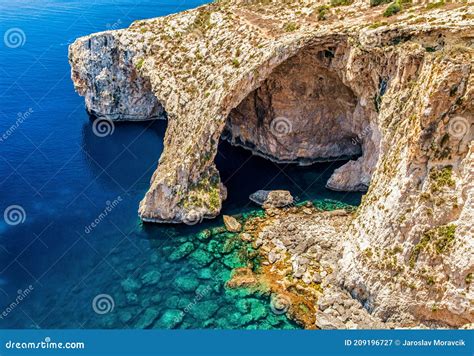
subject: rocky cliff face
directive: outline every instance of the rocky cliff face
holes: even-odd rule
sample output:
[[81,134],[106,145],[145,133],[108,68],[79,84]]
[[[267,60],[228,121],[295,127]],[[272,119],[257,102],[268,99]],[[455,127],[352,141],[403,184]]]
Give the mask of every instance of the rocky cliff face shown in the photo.
[[314,1],[256,1],[221,1],[176,15],[136,22],[129,29],[99,33],[78,39],[69,49],[73,80],[79,93],[85,96],[87,109],[95,115],[115,120],[140,120],[161,117],[165,109],[169,121],[165,139],[165,148],[147,194],[140,204],[139,213],[144,221],[193,223],[218,215],[226,192],[213,161],[221,134],[231,141],[275,161],[307,163],[359,156],[334,172],[326,186],[339,190],[369,190],[345,237],[344,252],[340,262],[339,282],[373,313],[383,319],[412,318],[443,320],[446,324],[456,326],[474,321],[470,284],[474,270],[473,213],[473,26],[472,5],[460,3],[428,8],[423,4],[414,5],[391,17],[381,17],[384,6],[371,8],[362,0],[350,6],[326,6]]

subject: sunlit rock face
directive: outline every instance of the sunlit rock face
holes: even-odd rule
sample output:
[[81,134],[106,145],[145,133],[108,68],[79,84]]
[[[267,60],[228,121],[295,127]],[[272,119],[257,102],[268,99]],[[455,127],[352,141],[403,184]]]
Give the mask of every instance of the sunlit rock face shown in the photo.
[[328,11],[326,20],[318,19],[319,2],[306,1],[304,5],[288,6],[286,2],[272,2],[264,6],[258,2],[224,1],[166,17],[135,22],[129,29],[96,34],[78,39],[70,48],[72,75],[77,91],[86,97],[88,111],[116,120],[153,118],[164,108],[169,121],[162,155],[147,192],[139,207],[139,215],[144,221],[196,223],[219,215],[226,192],[214,163],[219,141],[224,131],[229,139],[273,160],[305,164],[313,160],[362,155],[336,170],[327,183],[328,188],[339,190],[368,190],[344,238],[344,251],[340,261],[340,283],[375,315],[387,320],[427,320],[457,326],[474,321],[472,303],[474,297],[471,285],[474,270],[473,219],[473,97],[472,4],[451,4],[445,8],[430,10],[420,3],[389,19],[381,16],[383,6],[370,8],[368,2],[360,1],[345,7],[343,20],[337,7]]
[[247,96],[239,106],[231,111],[226,127],[226,133],[231,143],[248,148],[258,154],[278,162],[297,162],[301,164],[309,164],[315,161],[344,159],[361,154],[361,146],[357,140],[359,129],[363,120],[355,111],[358,100],[352,91],[342,81],[332,66],[336,49],[325,45],[328,49],[321,48],[305,49],[276,68],[262,86]]
[[[112,32],[104,32],[82,41],[77,41],[71,45],[69,58],[72,68],[71,75],[78,93],[84,96],[88,112],[95,117],[113,120],[139,121],[160,118],[164,118],[164,110],[153,93],[148,79],[139,75],[137,69],[132,63],[132,59],[141,53],[142,49],[129,46],[127,42],[123,42],[123,38]],[[81,53],[87,53],[90,55],[76,55]]]

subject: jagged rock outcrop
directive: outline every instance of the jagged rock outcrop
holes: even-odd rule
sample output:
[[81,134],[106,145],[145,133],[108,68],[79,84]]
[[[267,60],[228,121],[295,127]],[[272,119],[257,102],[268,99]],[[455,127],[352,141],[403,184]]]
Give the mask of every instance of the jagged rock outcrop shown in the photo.
[[351,6],[322,8],[317,1],[265,2],[251,1],[221,1],[175,15],[136,22],[127,29],[100,33],[78,39],[70,48],[72,75],[77,91],[85,96],[88,110],[95,115],[117,120],[160,118],[164,109],[169,122],[162,155],[149,190],[140,205],[139,214],[144,221],[193,223],[218,215],[226,192],[213,161],[221,134],[231,141],[275,161],[307,163],[351,156],[361,156],[336,170],[327,184],[329,188],[339,190],[369,190],[347,234],[341,265],[341,283],[374,314],[388,320],[411,317],[443,321],[448,325],[456,326],[473,321],[471,281],[474,270],[473,213],[473,29],[472,4],[451,4],[432,10],[421,3],[389,18],[380,17],[385,7],[370,8],[366,1],[358,1]]

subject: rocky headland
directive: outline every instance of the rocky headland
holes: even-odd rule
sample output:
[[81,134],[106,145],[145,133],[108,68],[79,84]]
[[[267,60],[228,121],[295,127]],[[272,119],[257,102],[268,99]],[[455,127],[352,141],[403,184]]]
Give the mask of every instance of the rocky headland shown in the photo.
[[[432,3],[401,1],[387,4],[382,1],[317,1],[223,0],[167,17],[137,21],[125,30],[107,31],[80,38],[70,46],[69,57],[75,89],[85,97],[87,110],[102,120],[144,120],[166,118],[168,123],[163,152],[149,189],[139,206],[141,220],[153,222],[193,223],[218,216],[227,193],[214,163],[218,142],[222,138],[276,162],[292,162],[303,165],[318,161],[353,159],[335,171],[327,183],[328,189],[367,191],[360,206],[351,214],[324,213],[313,207],[267,208],[267,214],[253,225],[244,238],[256,244],[269,263],[262,269],[277,286],[303,291],[307,318],[303,323],[306,327],[345,327],[414,326],[418,325],[460,327],[474,322],[472,281],[474,269],[474,156],[473,135],[474,113],[474,16],[471,2]],[[282,270],[293,276],[286,286]],[[353,310],[361,319],[349,317],[345,310]],[[291,307],[288,312],[298,318]],[[252,278],[244,270],[242,276]]]

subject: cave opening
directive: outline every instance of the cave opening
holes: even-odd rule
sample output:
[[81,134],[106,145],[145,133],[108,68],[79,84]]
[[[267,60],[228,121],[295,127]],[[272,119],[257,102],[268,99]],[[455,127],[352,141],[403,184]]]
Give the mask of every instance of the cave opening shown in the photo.
[[229,115],[223,136],[231,143],[251,150],[255,153],[279,163],[295,163],[305,165],[320,161],[334,161],[357,157],[362,154],[362,147],[358,138],[357,127],[353,119],[358,100],[352,90],[346,86],[331,65],[334,59],[334,54],[327,50],[305,50],[278,66],[261,86],[248,95]]
[[[313,199],[318,196],[330,199],[346,199],[348,203],[358,206],[362,192],[368,189],[369,179],[359,169],[360,177],[350,177],[351,183],[338,185],[331,182],[331,177],[336,170],[348,163],[353,165],[363,159],[364,148],[369,135],[363,132],[369,127],[367,118],[358,97],[350,87],[345,84],[338,69],[341,64],[337,48],[320,47],[304,49],[278,66],[263,83],[230,112],[221,140],[238,146],[264,159],[257,160],[250,172],[253,182],[258,181],[257,172],[271,176],[270,172],[287,178],[292,184],[267,184],[257,189],[279,189],[290,187],[299,192],[301,200]],[[222,150],[228,152],[229,148],[225,143],[221,143],[216,162],[225,186],[232,177],[227,177]],[[278,168],[274,173],[270,167],[276,163]],[[232,187],[228,186],[229,195],[232,195]],[[314,180],[308,183],[309,178]]]

